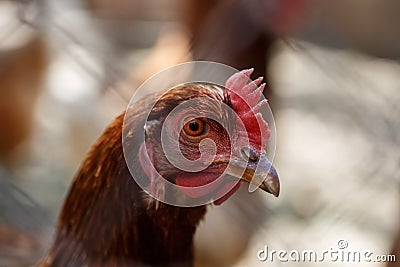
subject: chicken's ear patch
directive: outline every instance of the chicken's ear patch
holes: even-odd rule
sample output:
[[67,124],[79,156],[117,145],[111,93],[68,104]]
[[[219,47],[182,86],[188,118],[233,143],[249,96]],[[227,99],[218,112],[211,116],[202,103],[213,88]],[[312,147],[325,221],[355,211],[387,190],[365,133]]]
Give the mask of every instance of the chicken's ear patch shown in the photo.
[[225,85],[232,109],[234,110],[244,125],[246,129],[249,141],[255,148],[261,150],[265,147],[270,135],[270,130],[266,121],[264,120],[260,111],[263,106],[267,104],[267,100],[265,99],[259,101],[263,93],[265,87],[265,83],[261,84],[263,77],[259,77],[253,81],[250,80],[250,77],[253,72],[253,69],[246,69],[248,70],[243,70],[234,74],[227,80]]
[[[153,200],[165,200],[165,181],[163,177],[159,174],[155,168],[154,161],[154,150],[152,144],[144,142],[139,149],[139,161],[142,168],[144,172],[149,179],[150,185],[149,192]],[[156,206],[158,202],[160,201],[156,201]],[[158,206],[155,207],[158,208]]]

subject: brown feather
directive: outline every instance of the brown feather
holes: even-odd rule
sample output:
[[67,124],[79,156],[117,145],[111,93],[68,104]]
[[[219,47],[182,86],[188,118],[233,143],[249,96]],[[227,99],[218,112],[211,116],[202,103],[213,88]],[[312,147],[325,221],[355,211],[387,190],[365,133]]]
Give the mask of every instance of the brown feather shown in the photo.
[[[59,219],[54,244],[47,255],[38,267],[53,266],[169,266],[193,266],[193,237],[197,225],[204,215],[206,210],[205,206],[187,208],[177,207],[166,204],[160,203],[157,209],[153,207],[148,208],[148,202],[149,196],[145,194],[132,177],[126,164],[123,152],[122,136],[125,112],[119,116],[109,126],[94,145],[75,178],[72,186],[63,206]],[[170,110],[182,101],[201,96],[209,96],[223,101],[220,90],[213,91],[201,86],[182,86],[163,95],[161,99],[153,109],[148,119],[163,120]],[[128,110],[129,114],[125,122],[133,131],[128,134],[135,136],[135,129],[144,125],[146,108],[154,104],[155,100],[160,95],[154,95],[138,104],[136,110]],[[137,156],[140,144],[131,144],[130,152]],[[139,171],[139,175],[144,175],[143,171]]]

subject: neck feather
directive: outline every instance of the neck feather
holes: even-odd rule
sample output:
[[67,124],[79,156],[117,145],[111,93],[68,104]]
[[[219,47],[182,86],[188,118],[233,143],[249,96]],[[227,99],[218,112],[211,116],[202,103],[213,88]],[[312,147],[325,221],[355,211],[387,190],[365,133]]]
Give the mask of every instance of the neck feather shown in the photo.
[[[148,197],[141,189],[132,178],[126,165],[122,149],[122,127],[124,115],[123,113],[108,127],[93,147],[80,169],[74,180],[73,184],[63,206],[59,219],[54,244],[49,254],[39,266],[177,266],[193,266],[193,236],[197,225],[205,213],[206,207],[184,208],[158,203],[158,208],[148,205]],[[139,116],[135,121],[141,121]]]

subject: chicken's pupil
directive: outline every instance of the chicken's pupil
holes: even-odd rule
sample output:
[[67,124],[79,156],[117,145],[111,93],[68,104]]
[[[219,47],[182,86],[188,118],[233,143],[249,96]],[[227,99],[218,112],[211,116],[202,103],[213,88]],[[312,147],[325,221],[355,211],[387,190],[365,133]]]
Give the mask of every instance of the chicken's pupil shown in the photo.
[[197,122],[193,121],[189,123],[189,129],[194,132],[198,131],[200,126],[199,125]]

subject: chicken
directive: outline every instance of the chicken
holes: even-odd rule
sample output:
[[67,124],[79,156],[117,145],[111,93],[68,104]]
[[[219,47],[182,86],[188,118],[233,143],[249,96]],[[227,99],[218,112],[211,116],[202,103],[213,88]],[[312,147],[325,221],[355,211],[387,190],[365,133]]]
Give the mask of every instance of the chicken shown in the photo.
[[276,0],[264,1],[251,0],[247,1],[231,0],[190,0],[185,3],[185,9],[181,18],[191,34],[193,41],[193,51],[195,59],[207,60],[215,60],[235,67],[240,68],[249,64],[254,64],[258,75],[263,75],[267,67],[268,60],[272,51],[273,45],[277,39],[286,33],[295,30],[306,5],[305,0]]
[[2,130],[0,133],[0,161],[4,164],[11,165],[16,155],[16,151],[19,147],[29,136],[31,132],[34,110],[37,99],[40,94],[44,78],[47,68],[47,49],[42,36],[34,36],[26,43],[17,48],[7,50],[3,51],[0,46],[0,90],[1,94],[0,105],[0,126]]
[[[279,38],[279,34],[285,34],[295,28],[298,24],[295,20],[305,8],[305,0],[297,0],[262,1],[254,0],[188,0],[184,4],[184,8],[181,14],[181,20],[191,38],[191,52],[194,60],[206,60],[217,61],[241,69],[247,66],[254,66],[256,71],[255,75],[263,76],[271,74],[270,62],[276,52],[276,42]],[[243,203],[266,210],[268,204],[263,201],[263,195],[248,194],[247,190],[239,190],[225,206],[223,211],[210,209],[205,218],[205,223],[201,224],[196,233],[196,259],[198,267],[229,266],[235,265],[244,256],[251,245],[251,241],[260,233],[259,229],[267,225],[268,214],[254,212],[242,208]],[[280,106],[273,83],[269,79],[268,88],[264,91],[265,97],[270,100],[271,107],[274,111]],[[214,225],[230,220],[229,226],[224,224],[224,232]],[[212,242],[215,240],[222,240],[218,243]],[[231,240],[231,242],[224,242],[224,240]],[[211,241],[214,246],[209,246]],[[242,220],[236,218],[247,218]]]
[[[262,78],[246,84],[253,70],[246,70],[232,75],[227,81],[225,87],[202,83],[189,83],[177,86],[162,94],[154,94],[141,101],[134,109],[130,109],[115,119],[96,142],[75,178],[60,215],[54,242],[46,257],[39,263],[39,267],[54,266],[193,266],[193,237],[197,226],[205,215],[207,203],[221,204],[238,189],[242,181],[253,183],[263,190],[278,197],[280,188],[277,173],[266,156],[265,148],[270,134],[268,125],[259,111],[267,100],[259,101],[264,85],[259,86]],[[182,154],[192,164],[190,170],[176,167],[162,148],[177,144]],[[204,144],[208,139],[215,142],[215,154]],[[193,101],[197,104],[194,110],[192,102],[186,107],[185,101]],[[182,206],[168,204],[177,200]],[[207,166],[197,172],[192,168]],[[163,139],[163,130],[167,131],[167,139]],[[151,112],[146,116],[148,108]],[[229,122],[226,126],[221,122]]]

